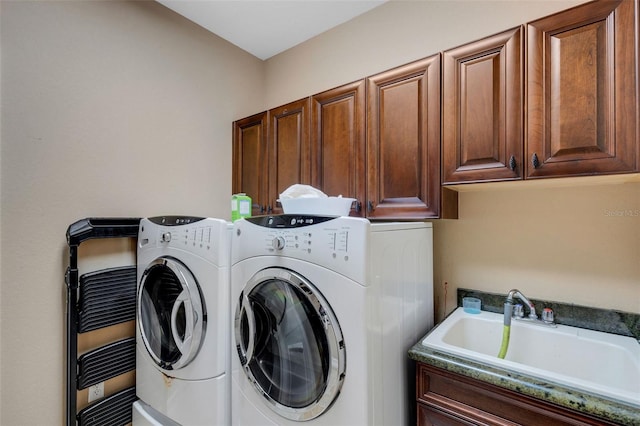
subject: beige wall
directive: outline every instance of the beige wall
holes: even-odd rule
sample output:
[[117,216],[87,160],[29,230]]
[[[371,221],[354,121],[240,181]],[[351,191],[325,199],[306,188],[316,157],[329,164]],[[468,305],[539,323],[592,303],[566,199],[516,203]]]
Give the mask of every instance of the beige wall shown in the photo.
[[[542,186],[529,182],[493,185],[460,194],[460,221],[435,221],[435,279],[436,313],[438,320],[455,305],[456,288],[461,287],[504,293],[515,287],[532,297],[640,313],[640,218],[638,214],[640,199],[640,183],[635,183],[605,185],[588,180],[557,180]],[[576,5],[584,1],[410,1],[392,0],[386,4],[341,26],[270,59],[266,67],[267,107],[273,107],[496,33]],[[615,217],[606,211],[632,211],[631,216]],[[447,282],[447,303],[445,311],[444,282]]]
[[262,108],[264,63],[152,1],[1,1],[2,76],[1,193],[2,268],[1,283],[1,425],[61,425],[64,420],[65,286],[63,278],[68,259],[65,230],[75,220],[92,216],[149,216],[159,214],[191,214],[230,218],[229,198],[231,189],[231,122]]
[[493,292],[506,293],[514,287],[533,298],[640,313],[640,174],[615,176],[602,182],[598,179],[584,178],[563,180],[507,183],[465,188],[459,195],[460,219],[434,221],[436,306],[438,318],[442,318],[445,311],[445,282],[447,282],[446,313],[456,305],[456,288],[461,287]]
[[586,0],[500,0],[496,1],[476,0],[390,0],[389,2],[336,28],[269,59],[266,64],[267,109],[353,81],[460,45],[522,24],[583,2]]

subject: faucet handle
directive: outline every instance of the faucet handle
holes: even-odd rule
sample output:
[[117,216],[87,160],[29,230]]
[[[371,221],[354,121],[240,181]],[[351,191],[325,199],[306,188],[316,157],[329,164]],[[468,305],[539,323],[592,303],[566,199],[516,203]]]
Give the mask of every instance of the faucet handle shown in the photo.
[[554,321],[554,313],[552,309],[550,308],[544,308],[542,312],[542,320],[546,323],[553,323]]
[[524,316],[523,305],[519,303],[517,304],[515,304],[513,308],[513,316],[517,318],[523,318]]

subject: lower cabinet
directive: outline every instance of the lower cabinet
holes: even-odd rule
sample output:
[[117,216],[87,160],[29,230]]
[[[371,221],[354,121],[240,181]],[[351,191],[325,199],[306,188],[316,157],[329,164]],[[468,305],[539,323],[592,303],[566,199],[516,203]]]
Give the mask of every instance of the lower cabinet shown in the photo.
[[551,425],[605,425],[614,424],[601,419],[592,418],[581,413],[561,407],[478,380],[418,362],[416,372],[417,422],[419,426],[435,425],[439,426],[456,425]]

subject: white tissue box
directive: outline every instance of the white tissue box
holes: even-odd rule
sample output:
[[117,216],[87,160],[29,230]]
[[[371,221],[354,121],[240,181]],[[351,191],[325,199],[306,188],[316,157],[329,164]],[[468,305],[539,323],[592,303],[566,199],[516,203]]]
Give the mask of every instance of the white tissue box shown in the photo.
[[337,216],[348,216],[353,202],[357,200],[352,198],[338,197],[323,197],[321,198],[302,197],[298,198],[279,198],[285,214],[305,214],[314,215]]

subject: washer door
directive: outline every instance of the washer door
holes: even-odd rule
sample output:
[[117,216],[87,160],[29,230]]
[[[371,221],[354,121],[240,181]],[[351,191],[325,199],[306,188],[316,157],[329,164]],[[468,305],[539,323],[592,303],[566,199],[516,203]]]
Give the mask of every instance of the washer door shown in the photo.
[[185,366],[197,355],[204,337],[206,321],[206,313],[198,283],[188,268],[176,259],[168,257],[161,257],[152,262],[143,273],[138,292],[138,324],[142,339],[148,352],[157,365],[166,370],[175,370]]
[[268,402],[269,407],[283,417],[299,421],[312,419],[320,415],[329,408],[339,394],[344,378],[346,363],[344,342],[339,324],[330,306],[317,289],[299,274],[282,268],[267,268],[254,275],[240,295],[235,316],[235,338],[240,361],[249,379]]

